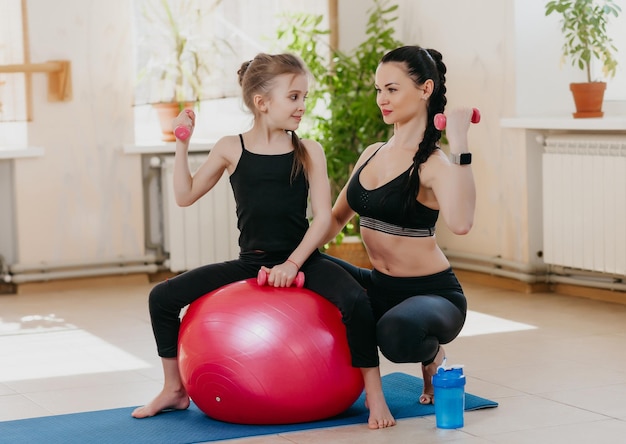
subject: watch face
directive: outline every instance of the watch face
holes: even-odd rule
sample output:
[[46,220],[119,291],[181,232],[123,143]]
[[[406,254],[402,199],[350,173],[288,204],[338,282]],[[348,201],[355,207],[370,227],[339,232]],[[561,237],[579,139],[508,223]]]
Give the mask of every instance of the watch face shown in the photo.
[[464,165],[471,164],[471,160],[472,158],[471,153],[462,153],[459,158],[459,163],[460,165]]
[[459,154],[451,154],[451,161],[456,164],[460,165],[464,165],[471,164],[471,161],[472,157],[471,153],[463,153]]

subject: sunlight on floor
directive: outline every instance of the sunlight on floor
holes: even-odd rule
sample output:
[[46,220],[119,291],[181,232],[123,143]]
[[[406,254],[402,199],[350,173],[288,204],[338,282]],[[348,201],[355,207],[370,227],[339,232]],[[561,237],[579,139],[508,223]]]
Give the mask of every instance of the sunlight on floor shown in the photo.
[[538,327],[531,325],[512,321],[502,318],[468,310],[466,322],[459,336],[474,336],[486,334],[520,331],[536,329]]
[[[94,335],[52,315],[26,317],[10,322],[0,318],[0,349],[3,355],[11,358],[4,359],[0,371],[0,382],[69,376],[133,370],[151,367],[147,363]],[[535,326],[468,310],[467,320],[460,336],[470,336],[535,329]]]
[[132,370],[151,367],[149,364],[110,344],[100,338],[50,315],[44,317],[36,316],[34,320],[43,321],[46,325],[29,326],[29,321],[33,321],[33,317],[26,317],[17,322],[4,322],[0,317],[0,347],[3,357],[0,369],[0,382],[79,375]]

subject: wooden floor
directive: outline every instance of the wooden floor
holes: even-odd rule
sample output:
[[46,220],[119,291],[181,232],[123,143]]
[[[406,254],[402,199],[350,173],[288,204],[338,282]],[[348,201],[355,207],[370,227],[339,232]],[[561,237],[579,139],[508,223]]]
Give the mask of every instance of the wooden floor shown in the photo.
[[[459,273],[469,304],[468,320],[460,336],[445,347],[449,364],[464,364],[467,377],[466,391],[499,402],[499,408],[466,413],[464,429],[444,431],[436,428],[433,417],[400,420],[391,430],[371,431],[361,425],[269,436],[228,442],[253,444],[268,443],[297,444],[320,443],[507,443],[616,443],[626,437],[626,306],[584,297],[576,297],[550,292],[532,292],[475,282],[479,277]],[[151,399],[161,388],[162,378],[160,362],[156,355],[147,309],[147,296],[153,285],[145,275],[24,285],[17,294],[0,295],[0,421],[66,413],[140,405]],[[382,374],[398,371],[421,376],[420,364],[394,364],[382,359]]]

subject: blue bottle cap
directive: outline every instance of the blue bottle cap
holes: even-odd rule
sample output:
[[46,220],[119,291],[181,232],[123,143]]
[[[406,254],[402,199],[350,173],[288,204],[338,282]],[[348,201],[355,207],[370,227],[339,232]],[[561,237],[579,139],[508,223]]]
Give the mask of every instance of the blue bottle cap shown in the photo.
[[461,387],[465,386],[466,382],[465,376],[463,373],[463,366],[459,365],[454,366],[446,367],[439,367],[436,374],[432,377],[433,386],[437,387],[446,388],[450,388]]

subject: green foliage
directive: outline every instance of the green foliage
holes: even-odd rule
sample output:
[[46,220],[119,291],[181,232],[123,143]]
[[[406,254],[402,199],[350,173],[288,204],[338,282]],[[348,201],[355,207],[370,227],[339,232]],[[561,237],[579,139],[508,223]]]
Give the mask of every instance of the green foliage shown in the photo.
[[394,38],[394,29],[392,24],[397,18],[394,14],[398,5],[388,6],[386,0],[375,0],[373,7],[368,10],[369,17],[366,29],[366,38],[349,54],[328,47],[326,40],[329,31],[318,29],[323,17],[309,14],[294,14],[285,16],[277,35],[285,50],[299,55],[307,65],[314,78],[307,104],[306,120],[299,135],[319,141],[324,148],[327,159],[329,176],[334,200],[345,184],[358,157],[369,144],[389,138],[392,128],[384,123],[377,105],[374,84],[374,73],[382,56],[386,51],[404,45]]
[[571,60],[572,65],[586,72],[588,82],[591,82],[591,71],[590,66],[593,59],[601,61],[603,74],[607,77],[614,77],[616,72],[617,64],[615,57],[617,50],[607,32],[607,26],[610,16],[617,17],[622,9],[612,0],[551,0],[546,3],[545,14],[547,16],[553,13],[561,14],[561,27],[565,40],[563,47],[563,56]]

